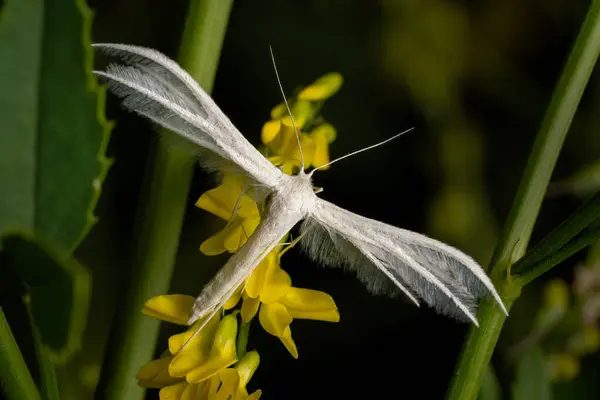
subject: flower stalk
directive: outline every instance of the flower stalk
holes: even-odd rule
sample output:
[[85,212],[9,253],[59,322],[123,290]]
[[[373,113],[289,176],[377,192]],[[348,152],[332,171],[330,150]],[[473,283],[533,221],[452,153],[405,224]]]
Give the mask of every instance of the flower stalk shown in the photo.
[[[510,266],[524,255],[549,182],[560,151],[580,100],[600,52],[600,2],[592,1],[586,17],[556,88],[540,129],[538,133],[509,216],[492,261],[490,274],[504,298],[508,310],[519,295],[521,284],[510,280]],[[478,315],[480,328],[471,327],[461,353],[454,378],[449,389],[448,398],[452,400],[469,400],[477,398],[484,374],[506,318],[500,309],[485,300],[481,305]]]
[[0,386],[7,400],[41,400],[40,394],[25,362],[1,307],[0,310]]
[[[137,220],[137,244],[132,259],[132,274],[118,314],[103,378],[106,382],[105,398],[117,400],[135,400],[144,398],[144,390],[133,378],[140,367],[152,358],[159,330],[159,322],[144,316],[140,313],[146,300],[151,297],[168,291],[176,256],[194,163],[194,158],[188,152],[167,148],[158,139],[154,144],[151,164],[145,179],[145,186]],[[232,0],[191,0],[186,21],[179,55],[180,63],[199,83],[207,92],[211,92],[232,3]]]

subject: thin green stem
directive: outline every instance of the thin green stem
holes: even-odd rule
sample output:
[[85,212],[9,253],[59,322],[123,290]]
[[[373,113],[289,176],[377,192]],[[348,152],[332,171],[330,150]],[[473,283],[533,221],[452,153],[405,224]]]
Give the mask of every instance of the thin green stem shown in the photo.
[[541,260],[532,268],[522,275],[520,275],[516,278],[521,285],[524,285],[532,281],[563,261],[587,247],[597,242],[600,235],[600,227],[594,227],[583,231],[581,235],[572,240],[558,251]]
[[27,312],[31,327],[38,367],[39,368],[40,384],[41,393],[44,400],[60,400],[59,390],[55,367],[50,358],[49,350],[43,345],[39,331],[31,314],[31,312],[28,305]]
[[[240,360],[246,355],[247,351],[247,346],[250,328],[250,323],[244,323],[242,322],[238,330],[237,343],[236,342],[237,356],[238,360]],[[241,314],[240,317],[241,320]]]
[[600,193],[595,195],[540,242],[531,249],[517,262],[511,268],[511,274],[522,276],[527,275],[529,281],[547,271],[547,263],[541,263],[542,260],[546,260],[557,253],[561,252],[563,247],[577,236],[600,217]]
[[[517,297],[520,290],[519,282],[506,281],[507,272],[512,263],[524,256],[547,187],[561,148],[578,105],[600,52],[600,1],[592,1],[577,39],[558,83],[540,129],[537,136],[512,207],[492,261],[491,275],[501,293],[509,296],[506,302],[507,310]],[[483,301],[478,314],[480,329],[472,327],[469,332],[459,359],[455,376],[451,383],[447,398],[454,400],[473,400],[477,398],[485,370],[490,360],[506,317],[498,308],[488,301]]]
[[7,400],[41,400],[40,394],[25,362],[1,307],[0,307],[0,384],[1,394],[4,394]]
[[[159,331],[159,321],[141,315],[144,302],[153,296],[167,293],[173,271],[195,158],[187,151],[167,148],[160,142],[156,142],[152,162],[145,179],[145,190],[137,221],[138,242],[134,252],[130,287],[120,307],[108,360],[103,371],[103,379],[106,383],[105,398],[113,400],[141,400],[144,396],[144,389],[138,386],[135,377],[139,368],[149,361],[153,355]],[[199,83],[206,91],[211,92],[233,0],[191,0],[180,48],[179,62]]]

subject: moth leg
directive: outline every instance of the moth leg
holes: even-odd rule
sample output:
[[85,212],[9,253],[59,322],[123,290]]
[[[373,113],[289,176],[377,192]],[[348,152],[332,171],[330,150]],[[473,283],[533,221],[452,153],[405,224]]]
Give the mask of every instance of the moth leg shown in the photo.
[[[230,219],[226,222],[225,228],[229,227],[229,225],[233,222],[234,218],[238,216],[238,212],[240,207],[241,201],[243,196],[247,193],[248,189],[248,183],[245,183],[237,199],[233,209],[231,215]],[[248,236],[245,231],[246,238],[248,238]],[[237,244],[241,244],[241,241],[240,243]],[[243,229],[243,224],[242,227]]]
[[302,233],[296,238],[291,241],[292,242],[282,244],[282,245],[286,245],[286,247],[282,249],[283,250],[279,253],[279,257],[283,256],[283,254],[295,246],[302,238],[305,234],[306,233]]

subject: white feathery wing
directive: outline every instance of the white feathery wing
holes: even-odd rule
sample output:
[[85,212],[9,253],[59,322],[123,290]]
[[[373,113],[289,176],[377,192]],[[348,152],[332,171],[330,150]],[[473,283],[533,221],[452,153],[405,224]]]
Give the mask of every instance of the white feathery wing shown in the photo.
[[322,263],[331,266],[344,265],[356,270],[358,276],[372,292],[392,292],[400,290],[418,305],[417,296],[441,313],[453,316],[462,320],[467,318],[476,324],[475,311],[478,298],[490,295],[494,297],[502,309],[506,313],[503,303],[486,274],[473,259],[455,248],[425,236],[352,213],[320,198],[302,224],[303,237],[300,243],[308,254]]
[[174,61],[157,51],[147,48],[122,44],[92,44],[107,54],[120,57],[126,65],[110,64],[105,71],[94,71],[95,74],[107,80],[109,89],[116,95],[124,99],[122,104],[127,108],[180,135],[184,138],[200,147],[200,162],[209,169],[241,171],[247,177],[271,190],[276,188],[283,173],[258,152],[246,138],[240,133],[209,96],[188,73]]
[[[359,277],[372,292],[401,291],[418,305],[419,297],[439,312],[476,323],[475,311],[478,298],[491,295],[506,314],[504,305],[486,274],[474,260],[457,249],[422,235],[395,227],[357,215],[318,198],[306,185],[310,185],[310,178],[302,171],[296,176],[286,176],[257,151],[233,125],[212,100],[189,75],[173,61],[155,50],[122,44],[98,44],[94,46],[123,59],[126,65],[111,64],[106,72],[94,71],[97,75],[106,79],[112,92],[123,98],[124,106],[175,132],[203,149],[200,160],[206,167],[218,169],[234,169],[266,189],[273,196],[266,217],[251,238],[227,263],[204,289],[198,298],[190,321],[213,314],[253,270],[267,253],[295,223],[303,219],[301,243],[308,254],[321,263],[332,266],[345,265],[356,270]],[[293,204],[309,205],[293,211]]]

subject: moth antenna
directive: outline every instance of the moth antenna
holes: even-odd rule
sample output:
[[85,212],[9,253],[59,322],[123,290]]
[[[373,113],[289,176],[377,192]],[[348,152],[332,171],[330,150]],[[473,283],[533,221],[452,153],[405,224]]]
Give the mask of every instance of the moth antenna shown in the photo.
[[284,91],[282,85],[278,72],[273,51],[272,46],[269,46],[270,53],[275,73],[278,85],[280,89],[287,111],[289,115],[295,132],[296,138],[301,160],[301,166],[300,171],[304,172],[304,165],[305,167],[303,153],[301,145],[300,136],[299,130],[298,130],[295,122],[290,108]]
[[333,160],[328,163],[315,168],[307,175],[312,176],[314,172],[320,169],[330,165],[336,162],[341,160],[358,154],[372,149],[385,144],[415,129],[416,128],[412,127],[408,129],[393,136],[392,137],[378,143],[372,145],[365,148],[360,149],[345,155]]

